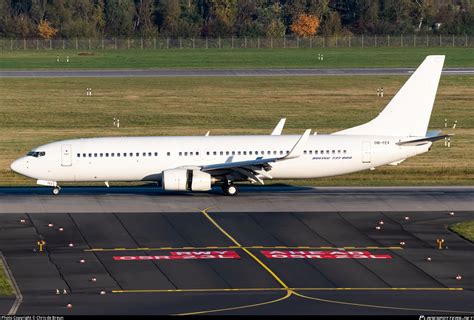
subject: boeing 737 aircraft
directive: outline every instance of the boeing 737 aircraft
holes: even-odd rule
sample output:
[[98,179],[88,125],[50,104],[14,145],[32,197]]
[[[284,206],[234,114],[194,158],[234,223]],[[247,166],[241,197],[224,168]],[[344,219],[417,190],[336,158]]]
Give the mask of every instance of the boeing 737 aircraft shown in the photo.
[[109,137],[67,140],[45,144],[34,149],[12,163],[11,169],[20,174],[37,180],[38,185],[51,186],[54,196],[60,193],[60,182],[105,182],[106,186],[111,181],[151,181],[160,183],[164,190],[181,191],[209,191],[213,184],[220,183],[225,195],[236,195],[238,190],[234,182],[245,181],[264,183],[264,179],[306,179],[340,175],[373,168],[389,164],[396,165],[408,158],[428,151],[434,141],[444,138],[437,132],[427,132],[428,126],[445,56],[428,56],[378,116],[367,123],[328,135],[310,135],[311,129],[306,130],[302,135],[280,135],[284,125],[284,118],[270,135],[232,136],[211,136],[147,137]]

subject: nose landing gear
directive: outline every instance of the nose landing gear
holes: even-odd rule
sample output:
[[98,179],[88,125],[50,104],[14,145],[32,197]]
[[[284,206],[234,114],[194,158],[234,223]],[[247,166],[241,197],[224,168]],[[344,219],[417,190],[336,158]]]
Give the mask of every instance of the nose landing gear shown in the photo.
[[58,186],[54,187],[52,190],[52,194],[55,195],[59,195],[60,193],[61,188]]

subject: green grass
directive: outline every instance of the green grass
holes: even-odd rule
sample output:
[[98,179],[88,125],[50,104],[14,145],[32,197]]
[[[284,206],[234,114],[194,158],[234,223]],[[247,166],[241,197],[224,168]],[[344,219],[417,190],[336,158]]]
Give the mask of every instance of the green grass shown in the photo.
[[[211,135],[226,134],[269,134],[280,117],[287,117],[286,133],[300,134],[309,127],[320,133],[329,133],[365,122],[376,116],[406,80],[406,76],[386,76],[356,77],[345,76],[341,77],[322,77],[176,78],[120,78],[16,79],[0,80],[0,185],[33,185],[33,181],[12,173],[9,168],[10,163],[34,147],[49,142],[68,138],[123,135],[203,135],[211,129]],[[407,160],[398,167],[384,166],[375,170],[322,179],[289,181],[289,183],[301,185],[351,185],[358,186],[403,185],[474,185],[474,114],[472,104],[474,100],[474,76],[443,76],[441,81],[430,125],[431,129],[444,129],[444,117],[448,118],[451,126],[454,120],[458,120],[458,127],[454,130],[449,128],[444,132],[457,134],[452,138],[452,148],[444,148],[443,141],[437,142],[430,152]],[[383,85],[386,95],[383,99],[376,96],[376,88]],[[121,129],[116,129],[112,127],[113,116],[121,119]],[[85,87],[93,87],[93,97],[85,97]]]
[[3,296],[13,296],[14,294],[14,290],[12,285],[5,271],[4,266],[2,261],[0,261],[0,297]]
[[448,228],[452,231],[458,234],[462,237],[472,242],[474,242],[474,220],[469,220],[471,221],[467,221],[454,224],[449,226]]
[[[137,49],[125,50],[103,50],[92,51],[93,55],[78,55],[83,51],[69,50],[34,50],[0,51],[0,69],[107,69],[130,68],[331,68],[354,67],[417,67],[425,56],[433,54],[443,54],[447,55],[445,67],[465,67],[474,66],[474,48],[454,48],[434,47],[432,48],[344,48],[298,49],[181,49],[141,50]],[[324,54],[324,61],[318,61],[318,53]],[[61,63],[56,63],[56,55],[60,55]],[[66,56],[70,56],[70,63],[65,63]]]

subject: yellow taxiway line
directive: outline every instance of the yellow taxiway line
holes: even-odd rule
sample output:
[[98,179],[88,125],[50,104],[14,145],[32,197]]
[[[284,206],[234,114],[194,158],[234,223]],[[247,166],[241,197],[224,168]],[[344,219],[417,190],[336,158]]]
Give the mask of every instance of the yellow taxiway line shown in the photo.
[[[264,263],[256,256],[246,248],[244,247],[236,240],[216,222],[207,212],[208,208],[201,211],[201,212],[206,218],[210,222],[238,247],[243,250],[255,261],[271,275],[283,288],[288,290],[288,286],[284,283],[282,279],[281,280],[275,272],[274,272]],[[291,294],[287,296],[289,297]]]
[[397,287],[389,288],[351,288],[341,287],[303,288],[279,287],[277,288],[220,288],[198,289],[150,289],[112,290],[111,293],[184,293],[201,293],[224,292],[250,292],[273,291],[283,291],[287,290],[292,291],[463,291],[465,288],[453,287],[449,287],[445,288],[441,287],[429,288],[430,287],[408,288]]
[[282,249],[295,250],[360,250],[403,250],[403,247],[332,247],[310,246],[206,246],[204,247],[177,247],[135,248],[98,248],[84,249],[85,252],[103,252],[126,251],[158,251],[181,250],[215,250],[248,249],[259,249],[278,250]]

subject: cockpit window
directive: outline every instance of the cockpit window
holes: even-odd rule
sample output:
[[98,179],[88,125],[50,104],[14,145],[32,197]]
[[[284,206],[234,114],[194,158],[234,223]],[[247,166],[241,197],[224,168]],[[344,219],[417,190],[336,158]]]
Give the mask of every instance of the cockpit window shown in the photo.
[[31,151],[27,153],[27,156],[37,157],[36,158],[45,156],[45,152],[43,151]]

